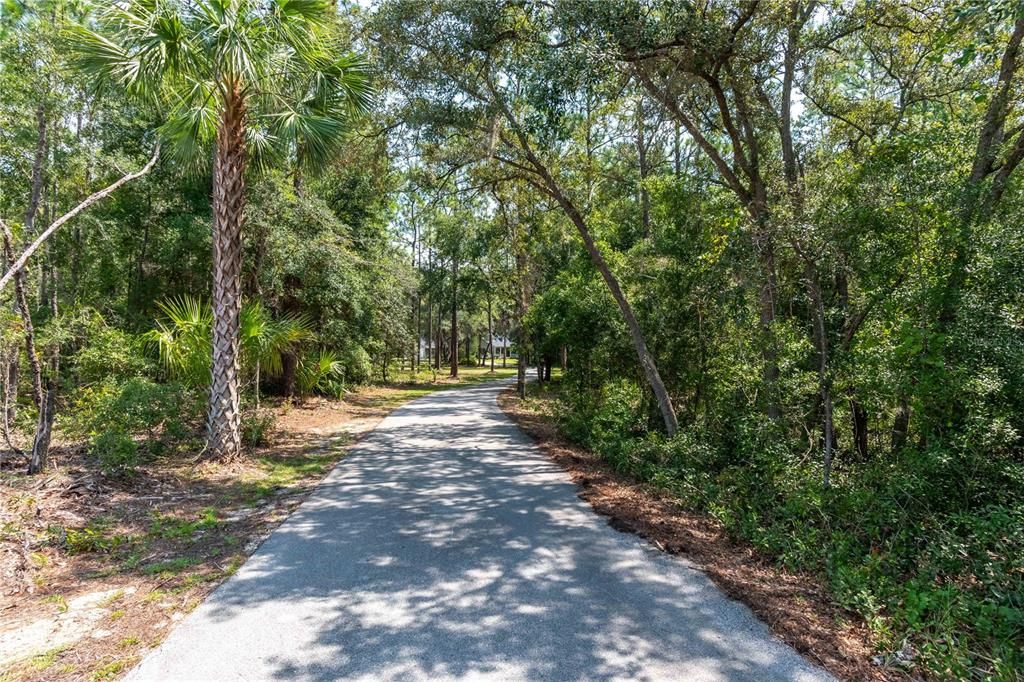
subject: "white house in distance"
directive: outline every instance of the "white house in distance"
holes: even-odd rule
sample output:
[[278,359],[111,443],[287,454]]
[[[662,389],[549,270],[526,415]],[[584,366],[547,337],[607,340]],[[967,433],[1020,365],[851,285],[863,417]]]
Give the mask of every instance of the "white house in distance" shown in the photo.
[[494,355],[498,358],[505,357],[512,357],[511,350],[512,346],[512,342],[506,337],[498,335],[494,335],[493,340]]
[[[494,354],[496,358],[509,357],[516,357],[512,350],[513,346],[513,342],[506,337],[497,334],[493,336],[494,350]],[[428,359],[428,348],[433,348],[432,344],[428,345],[428,340],[424,337],[419,338],[419,356],[422,361]],[[479,350],[482,354],[486,340],[486,336],[481,338],[482,345]]]

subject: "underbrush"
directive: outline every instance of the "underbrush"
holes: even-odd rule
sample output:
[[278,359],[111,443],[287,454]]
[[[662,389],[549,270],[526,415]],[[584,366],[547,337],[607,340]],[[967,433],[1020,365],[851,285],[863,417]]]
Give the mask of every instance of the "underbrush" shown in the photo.
[[133,377],[126,379],[109,378],[97,384],[81,388],[64,426],[66,434],[85,438],[90,453],[97,458],[104,472],[110,474],[129,474],[145,459],[163,454],[175,448],[195,446],[187,437],[196,433],[202,407],[202,398],[197,392],[177,383],[158,383],[143,377]]
[[939,679],[1024,679],[1024,506],[1019,495],[1024,479],[1024,465],[1012,458],[934,448],[880,454],[866,462],[838,461],[832,487],[822,489],[820,463],[796,442],[790,442],[777,426],[756,416],[738,416],[719,429],[686,429],[670,440],[648,431],[639,387],[629,381],[611,382],[597,392],[562,391],[558,419],[564,435],[600,454],[620,472],[670,491],[686,507],[713,515],[735,536],[747,541],[788,569],[822,576],[837,604],[861,616],[871,628],[884,663],[918,668]]

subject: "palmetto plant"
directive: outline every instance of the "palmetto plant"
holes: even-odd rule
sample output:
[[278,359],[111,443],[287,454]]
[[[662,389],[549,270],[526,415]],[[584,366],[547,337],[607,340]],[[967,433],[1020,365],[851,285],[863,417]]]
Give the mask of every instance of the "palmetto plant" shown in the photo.
[[335,7],[332,0],[119,0],[98,16],[96,29],[77,28],[77,41],[83,67],[105,81],[156,105],[165,119],[159,130],[176,156],[189,161],[209,158],[207,150],[213,145],[213,294],[212,377],[208,418],[208,451],[213,457],[232,458],[240,451],[239,338],[241,303],[241,232],[244,219],[246,166],[251,158],[258,166],[270,163],[281,154],[290,154],[301,165],[312,166],[327,160],[339,144],[350,116],[369,107],[371,92],[362,60],[340,50],[333,28]]
[[254,301],[243,306],[240,321],[240,333],[243,362],[243,366],[253,368],[253,379],[256,407],[259,408],[261,370],[269,376],[280,376],[283,371],[283,356],[286,352],[293,351],[298,344],[313,337],[312,322],[307,316],[296,314],[288,314],[275,320],[269,314],[259,301]]
[[145,334],[144,339],[158,350],[161,361],[168,375],[191,386],[208,386],[210,378],[210,364],[213,318],[212,309],[198,298],[183,296],[156,303],[163,316],[157,323],[156,328]]
[[[214,318],[211,307],[196,297],[182,296],[157,303],[164,317],[157,321],[157,327],[145,335],[145,339],[158,350],[162,363],[170,376],[192,386],[203,387],[211,384],[210,357]],[[253,377],[258,402],[260,375],[277,376],[282,372],[282,355],[313,337],[312,326],[308,318],[298,315],[288,315],[274,320],[259,301],[244,304],[240,314],[241,371]]]
[[305,355],[301,359],[297,375],[297,379],[300,392],[306,394],[318,389],[324,389],[327,381],[337,377],[341,374],[344,368],[336,353],[329,350],[320,349],[318,352]]

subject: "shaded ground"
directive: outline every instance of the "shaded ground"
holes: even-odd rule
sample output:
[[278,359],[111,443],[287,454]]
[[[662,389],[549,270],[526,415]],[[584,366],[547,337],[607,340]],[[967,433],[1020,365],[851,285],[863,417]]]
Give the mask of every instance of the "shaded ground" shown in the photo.
[[734,542],[712,518],[686,511],[664,493],[616,473],[599,456],[565,440],[558,431],[551,397],[530,397],[524,404],[510,388],[498,397],[503,411],[531,436],[549,458],[567,472],[579,487],[578,495],[616,529],[641,536],[662,552],[692,559],[724,592],[746,604],[778,637],[838,677],[849,680],[907,680],[906,672],[874,666],[867,630],[856,622],[855,617],[834,607],[822,586],[809,576],[785,572],[760,556],[748,545]]
[[[147,463],[131,478],[103,477],[93,460],[72,444],[55,449],[51,470],[34,478],[6,468],[0,475],[0,680],[107,679],[120,676],[226,577],[232,574],[268,533],[290,513],[354,443],[400,403],[453,384],[445,380],[434,384],[363,388],[340,401],[312,399],[297,405],[276,406],[277,424],[273,445],[256,450],[240,462],[228,465],[200,464],[179,457]],[[471,383],[489,378],[483,370],[468,369],[462,382]]]
[[132,679],[436,680],[440,679],[821,680],[832,679],[780,642],[740,604],[727,598],[690,563],[658,553],[632,535],[616,532],[576,497],[576,486],[499,410],[495,399],[502,386],[487,385],[431,394],[397,409],[351,451],[301,507],[264,542],[254,555],[128,676]]

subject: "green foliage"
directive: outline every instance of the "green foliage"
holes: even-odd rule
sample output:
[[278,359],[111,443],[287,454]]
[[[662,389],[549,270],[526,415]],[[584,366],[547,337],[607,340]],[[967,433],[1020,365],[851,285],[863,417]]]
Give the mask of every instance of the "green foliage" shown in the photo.
[[78,323],[73,324],[78,348],[71,357],[71,371],[77,384],[88,385],[101,381],[109,377],[125,377],[146,375],[152,372],[152,368],[143,351],[143,342],[137,337],[123,330],[108,324],[97,311],[87,308],[78,312]]
[[90,452],[99,459],[104,470],[112,474],[130,473],[140,462],[140,444],[144,447],[144,453],[148,455],[158,454],[185,438],[193,430],[198,419],[201,398],[181,384],[159,384],[141,377],[134,377],[126,380],[108,379],[101,383],[82,389],[76,399],[73,421],[68,425],[70,432],[88,436]]
[[173,539],[186,540],[191,539],[198,532],[215,527],[220,523],[215,510],[211,508],[205,508],[198,518],[191,520],[164,514],[153,512],[152,519],[147,532],[151,536],[166,539]]
[[263,446],[270,443],[275,423],[275,416],[272,410],[261,409],[242,412],[241,434],[244,443],[254,447]]
[[743,538],[790,569],[817,572],[825,578],[839,604],[864,617],[885,649],[899,650],[908,635],[916,648],[919,662],[952,678],[969,678],[972,664],[983,651],[999,677],[1009,679],[1023,664],[1020,642],[1024,613],[1024,508],[1019,501],[1020,467],[1005,469],[995,460],[980,471],[975,457],[946,450],[909,450],[897,461],[879,459],[854,471],[843,469],[841,483],[823,492],[815,466],[781,439],[777,426],[756,418],[739,418],[720,433],[688,428],[671,440],[635,429],[642,416],[635,386],[618,382],[605,386],[595,404],[565,389],[561,417],[566,434],[602,453],[617,470],[670,491],[688,507],[714,515],[735,536]]
[[[206,387],[209,383],[213,317],[212,309],[200,299],[188,295],[156,303],[165,317],[157,321],[157,327],[144,335],[145,340],[156,348],[168,375],[193,387]],[[304,341],[312,338],[311,321],[301,314],[286,315],[274,320],[260,301],[253,301],[244,305],[240,317],[240,341],[244,366],[242,370],[252,372],[257,366],[268,376],[279,376],[283,370],[282,355],[297,348]]]
[[301,357],[297,374],[297,381],[300,392],[306,394],[325,389],[328,381],[339,376],[345,371],[345,367],[339,359],[338,354],[329,350],[321,349],[313,353],[307,353]]
[[341,366],[341,373],[348,384],[362,384],[368,382],[372,377],[373,369],[369,353],[362,347],[356,344],[350,344],[343,348],[338,360]]
[[145,335],[146,340],[157,348],[162,363],[170,376],[192,386],[202,387],[209,383],[213,317],[212,309],[197,298],[188,295],[156,303],[165,318],[157,321],[157,327]]
[[342,142],[344,129],[352,114],[367,110],[373,98],[365,62],[356,55],[338,51],[330,2],[289,2],[275,5],[275,11],[267,11],[261,2],[241,0],[219,10],[169,2],[129,1],[108,6],[93,25],[75,25],[70,29],[80,68],[106,85],[115,85],[133,97],[162,109],[165,117],[160,133],[180,160],[199,163],[215,138],[218,122],[231,97],[243,97],[249,105],[249,155],[257,165],[265,167],[293,146],[300,148],[302,165],[320,166],[330,160]]
[[59,543],[71,554],[96,553],[112,553],[123,547],[133,544],[137,540],[132,536],[113,532],[110,519],[106,517],[96,517],[88,524],[81,528],[74,528],[58,529],[51,526],[51,534],[53,541]]

